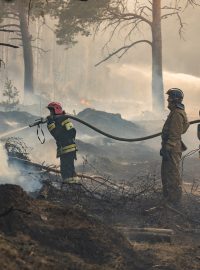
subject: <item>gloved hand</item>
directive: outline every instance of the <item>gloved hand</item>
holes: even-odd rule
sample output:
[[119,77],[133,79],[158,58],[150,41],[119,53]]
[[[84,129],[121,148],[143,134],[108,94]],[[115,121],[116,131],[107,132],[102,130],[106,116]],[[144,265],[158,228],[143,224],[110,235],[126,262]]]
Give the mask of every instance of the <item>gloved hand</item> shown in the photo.
[[160,156],[164,157],[163,158],[163,160],[168,161],[170,158],[170,149],[162,148],[161,148],[160,152]]
[[50,115],[48,116],[47,117],[47,122],[50,123],[54,121],[53,117],[54,116]]

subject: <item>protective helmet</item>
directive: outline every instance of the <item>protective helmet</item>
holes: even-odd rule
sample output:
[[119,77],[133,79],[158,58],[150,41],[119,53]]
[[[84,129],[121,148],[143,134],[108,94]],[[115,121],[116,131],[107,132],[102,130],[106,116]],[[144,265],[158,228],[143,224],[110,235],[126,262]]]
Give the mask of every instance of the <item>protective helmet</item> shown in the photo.
[[171,98],[175,101],[182,101],[184,97],[184,94],[182,90],[178,88],[171,88],[165,93],[168,94],[170,98]]
[[61,104],[58,102],[53,102],[49,103],[47,107],[49,110],[53,109],[55,114],[57,115],[62,114],[63,114],[63,110]]

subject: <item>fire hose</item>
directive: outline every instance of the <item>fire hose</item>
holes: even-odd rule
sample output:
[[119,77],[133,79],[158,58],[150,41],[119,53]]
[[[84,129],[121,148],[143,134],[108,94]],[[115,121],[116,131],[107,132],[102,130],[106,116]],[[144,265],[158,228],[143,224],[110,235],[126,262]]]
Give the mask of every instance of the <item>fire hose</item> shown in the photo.
[[[71,115],[66,114],[66,118],[67,117],[81,123],[86,126],[103,135],[112,139],[120,141],[129,142],[134,142],[148,140],[153,138],[158,137],[162,134],[161,132],[150,135],[144,137],[132,138],[128,138],[118,137],[105,132],[90,124],[83,120]],[[37,126],[37,134],[38,138],[42,144],[45,142],[44,132],[43,131],[41,125],[47,122],[47,118],[39,118],[41,119],[37,119],[34,123],[29,125],[29,127],[32,127]],[[190,125],[200,123],[200,118],[196,120],[190,121]],[[41,132],[44,138],[43,140],[40,139],[39,134],[39,130],[41,130]],[[198,136],[200,140],[200,124],[198,126]]]
[[[132,138],[124,138],[115,136],[105,132],[90,124],[83,120],[71,115],[66,114],[66,118],[67,117],[81,123],[82,124],[105,136],[118,141],[130,142],[134,142],[148,140],[157,137],[161,136],[162,133],[161,132],[150,135],[144,137]],[[32,127],[37,126],[37,134],[39,141],[40,139],[41,144],[45,143],[45,137],[44,133],[42,129],[42,124],[48,123],[47,122],[47,118],[42,118],[35,120],[35,122],[34,123],[29,125],[29,127]],[[198,124],[197,129],[197,136],[200,141],[200,119],[196,119],[198,120],[189,121],[190,125],[197,124]],[[183,167],[183,163],[185,158],[199,151],[199,157],[200,155],[200,146],[199,148],[191,151],[186,155],[182,158],[182,169]],[[43,141],[39,136],[39,129],[43,137]]]

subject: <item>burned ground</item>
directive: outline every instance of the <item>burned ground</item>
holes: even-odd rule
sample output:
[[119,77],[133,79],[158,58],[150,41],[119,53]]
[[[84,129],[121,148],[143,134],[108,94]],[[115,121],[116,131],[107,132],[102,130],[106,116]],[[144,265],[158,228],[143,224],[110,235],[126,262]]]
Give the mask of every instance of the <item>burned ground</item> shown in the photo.
[[[142,186],[138,185],[138,189],[134,189],[130,197],[126,196],[126,192],[119,189],[119,193],[109,188],[101,194],[101,191],[92,193],[77,186],[76,190],[64,187],[62,191],[51,186],[48,186],[47,199],[53,201],[58,201],[62,204],[68,204],[72,205],[77,204],[89,214],[96,217],[110,226],[123,233],[132,243],[133,249],[142,261],[142,269],[169,269],[178,270],[199,269],[200,263],[200,231],[199,208],[199,196],[200,192],[198,184],[190,184],[184,185],[184,190],[183,203],[178,208],[163,202],[160,185],[149,177],[148,184],[144,181]],[[159,239],[156,233],[150,238],[145,235],[140,239],[131,233],[134,228],[154,228],[155,233],[157,229],[173,230],[173,234],[169,241],[164,238]],[[90,186],[84,185],[88,188]],[[92,190],[94,191],[94,185]]]
[[[43,189],[39,192],[32,193],[32,197],[26,194],[19,186],[11,185],[0,185],[0,203],[1,207],[0,218],[0,263],[4,269],[81,269],[103,269],[107,270],[115,269],[124,270],[168,269],[178,270],[199,269],[200,253],[200,241],[199,233],[200,229],[199,212],[199,188],[190,186],[185,187],[187,191],[184,196],[183,205],[177,209],[163,204],[159,187],[152,185],[138,186],[134,197],[127,197],[126,191],[123,194],[107,187],[107,192],[91,192],[88,185],[84,184],[70,187],[65,185],[61,190],[59,185],[52,184],[52,179],[56,177],[58,182],[60,177],[52,175],[50,181],[44,182]],[[144,239],[136,241],[126,230],[136,227],[141,228],[148,227],[168,229],[172,229],[174,233],[169,242],[164,241],[160,243],[149,241]],[[143,188],[143,193],[139,189]]]
[[[83,162],[76,167],[79,174],[83,173],[90,176],[90,178],[80,178],[82,185],[73,187],[65,186],[61,187],[61,177],[55,173],[41,171],[33,166],[27,166],[19,160],[9,160],[10,164],[23,168],[23,176],[37,178],[43,185],[41,190],[26,194],[20,187],[13,185],[0,185],[0,263],[2,269],[38,269],[109,270],[115,269],[122,270],[132,270],[136,269],[147,270],[155,269],[178,270],[200,269],[200,228],[199,211],[200,195],[198,171],[199,160],[189,159],[184,164],[184,178],[188,183],[184,185],[184,191],[183,204],[177,208],[163,203],[160,183],[158,153],[143,144],[129,145],[113,143],[107,140],[100,140],[100,144],[84,143],[78,140],[79,148],[79,154],[83,156]],[[140,239],[133,234],[133,228],[148,228],[172,230],[174,235],[164,238],[153,237],[150,242],[147,234]],[[49,144],[45,144],[50,154]]]
[[[148,269],[171,269],[176,270],[199,269],[200,248],[199,235],[200,225],[197,214],[199,203],[197,199],[196,205],[191,206],[191,201],[185,197],[184,206],[176,212],[159,204],[156,210],[152,206],[159,202],[159,198],[138,198],[131,202],[117,202],[92,197],[79,186],[68,188],[61,190],[49,185],[46,198],[42,197],[42,194],[38,194],[38,199],[33,199],[18,186],[12,185],[0,185],[0,203],[1,207],[0,220],[0,261],[2,269],[81,269],[117,269],[121,270]],[[170,242],[152,243],[145,241],[128,241],[126,237],[131,238],[126,232],[127,227],[132,228],[137,227],[141,228],[148,227],[173,229],[174,233]],[[184,214],[180,216],[179,212]]]
[[35,269],[39,266],[39,269],[142,269],[140,266],[140,260],[125,237],[108,226],[103,224],[101,221],[89,215],[78,207],[67,204],[63,206],[47,201],[36,200],[29,197],[20,187],[12,185],[0,185],[1,208],[0,219],[0,248],[1,252],[0,259],[2,269]]

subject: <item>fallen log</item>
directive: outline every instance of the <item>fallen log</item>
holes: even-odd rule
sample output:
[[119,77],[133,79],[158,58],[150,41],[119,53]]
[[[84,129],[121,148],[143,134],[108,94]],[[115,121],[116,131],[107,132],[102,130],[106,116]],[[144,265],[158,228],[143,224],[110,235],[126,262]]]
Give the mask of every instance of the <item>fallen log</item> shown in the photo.
[[142,242],[155,243],[164,242],[171,243],[172,239],[172,235],[174,234],[174,231],[170,229],[156,228],[142,228],[122,227],[117,227],[115,228],[119,230],[132,242]]
[[134,232],[136,233],[126,234],[125,234],[129,240],[129,241],[134,242],[146,242],[154,244],[155,243],[161,243],[165,242],[170,243],[172,242],[172,239],[170,235],[166,234],[162,234],[158,233],[159,234],[154,233],[150,233],[146,232],[142,233],[137,232],[139,233]]
[[173,235],[174,233],[175,232],[171,229],[157,228],[150,227],[148,228],[146,227],[142,228],[124,227],[116,227],[117,229],[122,230],[125,232],[142,232],[157,233],[162,233],[160,234],[165,233],[163,234]]
[[[9,161],[13,162],[17,162],[26,166],[29,166],[42,171],[42,170],[44,171],[51,172],[56,174],[60,174],[60,170],[56,168],[42,164],[39,164],[28,160],[22,159],[15,157],[9,157]],[[88,179],[97,183],[101,185],[104,185],[115,190],[117,189],[115,188],[121,188],[116,184],[111,182],[107,179],[104,178],[100,176],[90,176],[85,174],[81,174],[77,173],[77,177],[78,177],[82,179]],[[100,181],[101,180],[103,181]]]

